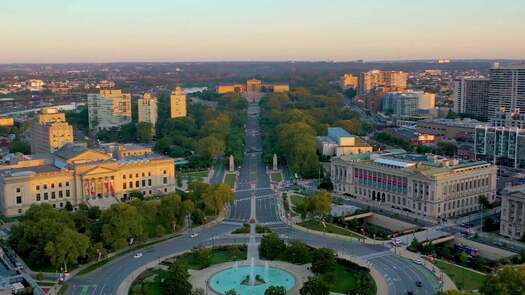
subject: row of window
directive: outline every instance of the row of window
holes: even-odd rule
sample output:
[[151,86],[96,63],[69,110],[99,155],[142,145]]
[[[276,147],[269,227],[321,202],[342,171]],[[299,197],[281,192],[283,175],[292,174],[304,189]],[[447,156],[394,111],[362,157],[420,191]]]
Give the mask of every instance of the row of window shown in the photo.
[[[123,180],[124,179],[128,178],[131,179],[133,178],[133,174],[129,174],[127,177],[124,173],[124,175],[122,175]],[[147,173],[143,172],[141,174],[142,177],[145,177]],[[135,178],[138,178],[139,177],[139,173],[135,173]],[[167,174],[167,170],[163,170],[163,174],[165,175]],[[151,176],[152,175],[151,172],[148,172],[147,176]]]
[[[44,190],[48,189],[48,185],[47,184],[43,184],[42,187]],[[41,185],[36,185],[35,188],[38,192],[41,188]],[[51,189],[54,189],[55,187],[55,183],[52,183],[49,185]],[[60,182],[57,184],[59,188],[63,187],[63,186],[62,182]],[[66,183],[65,181],[65,186],[68,187],[70,186],[70,184],[68,180]],[[17,188],[17,192],[20,192],[20,188]]]

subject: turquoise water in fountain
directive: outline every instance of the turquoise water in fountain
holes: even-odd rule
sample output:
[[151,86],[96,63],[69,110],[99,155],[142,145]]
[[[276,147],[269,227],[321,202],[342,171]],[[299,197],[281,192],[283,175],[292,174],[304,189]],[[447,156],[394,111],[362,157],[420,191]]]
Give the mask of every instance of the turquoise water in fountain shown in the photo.
[[209,284],[212,289],[218,293],[223,294],[232,289],[233,289],[240,295],[264,295],[264,291],[271,286],[281,286],[285,287],[287,291],[293,288],[295,284],[295,279],[293,275],[281,269],[269,267],[266,271],[264,266],[254,266],[255,275],[258,275],[264,279],[265,283],[257,286],[250,286],[241,284],[241,282],[247,278],[250,274],[250,266],[240,266],[237,268],[230,268],[215,274],[209,279]]

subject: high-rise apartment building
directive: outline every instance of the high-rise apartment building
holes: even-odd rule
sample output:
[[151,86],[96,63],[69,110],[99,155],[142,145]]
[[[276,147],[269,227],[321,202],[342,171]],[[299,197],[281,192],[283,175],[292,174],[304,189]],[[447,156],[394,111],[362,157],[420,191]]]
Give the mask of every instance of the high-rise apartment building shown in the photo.
[[132,114],[131,107],[131,94],[123,93],[121,90],[109,89],[107,90],[100,90],[100,94],[88,94],[88,104],[89,126],[90,130],[96,132],[105,129],[109,129],[121,126],[125,124],[131,123],[131,118]]
[[501,198],[501,206],[500,229],[500,235],[519,240],[523,238],[525,234],[525,185],[521,184],[516,186],[507,187],[502,191]]
[[171,118],[187,117],[187,105],[186,96],[182,88],[178,86],[177,86],[175,90],[171,92],[170,102],[171,114]]
[[340,87],[344,90],[351,88],[357,90],[358,84],[358,77],[348,73],[343,75],[340,80]]
[[483,120],[487,120],[489,88],[489,84],[490,80],[486,78],[472,77],[464,77],[454,81],[454,90],[453,94],[454,110],[457,113],[464,113],[473,115]]
[[475,143],[474,148],[476,159],[488,161],[494,164],[507,166],[515,168],[525,168],[525,129],[522,129],[514,127],[500,127],[478,126],[475,130]]
[[[509,113],[525,114],[525,65],[519,66],[500,67],[497,63],[490,70],[490,80],[488,102],[488,117],[492,123],[496,116],[497,112],[501,111]],[[513,126],[505,126],[509,128]]]
[[151,123],[155,127],[157,120],[158,116],[157,105],[157,98],[150,93],[144,93],[143,98],[138,99],[138,121],[141,122]]
[[30,130],[31,138],[31,153],[46,153],[53,152],[65,145],[74,141],[73,127],[67,123],[64,113],[60,113],[56,108],[43,108],[39,114],[38,114],[33,123]]
[[358,86],[359,91],[358,92],[359,95],[364,95],[376,87],[383,87],[385,92],[396,91],[404,91],[407,87],[407,82],[408,74],[404,72],[400,71],[390,71],[372,70],[372,71],[361,73],[359,77]]

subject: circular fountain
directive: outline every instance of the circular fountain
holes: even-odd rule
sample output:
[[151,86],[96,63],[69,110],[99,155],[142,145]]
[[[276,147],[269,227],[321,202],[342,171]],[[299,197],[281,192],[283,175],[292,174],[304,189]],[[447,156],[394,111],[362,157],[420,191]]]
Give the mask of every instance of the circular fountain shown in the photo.
[[232,267],[215,274],[209,279],[209,286],[216,292],[220,294],[224,294],[228,291],[234,289],[239,295],[264,295],[265,290],[271,286],[283,286],[287,291],[293,288],[295,284],[295,279],[292,274],[279,268],[269,267],[267,261],[264,266],[255,266],[253,258],[248,266],[238,266],[238,262]]

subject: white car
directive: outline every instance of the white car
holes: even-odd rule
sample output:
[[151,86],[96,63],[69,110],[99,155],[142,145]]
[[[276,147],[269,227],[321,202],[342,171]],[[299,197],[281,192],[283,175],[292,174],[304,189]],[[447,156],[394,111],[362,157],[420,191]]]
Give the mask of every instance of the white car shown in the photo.
[[132,257],[136,258],[140,258],[144,255],[140,252],[137,253]]
[[192,238],[194,238],[198,236],[198,233],[193,233],[189,236]]
[[421,260],[419,259],[415,259],[412,261],[416,264],[422,265],[423,264]]

